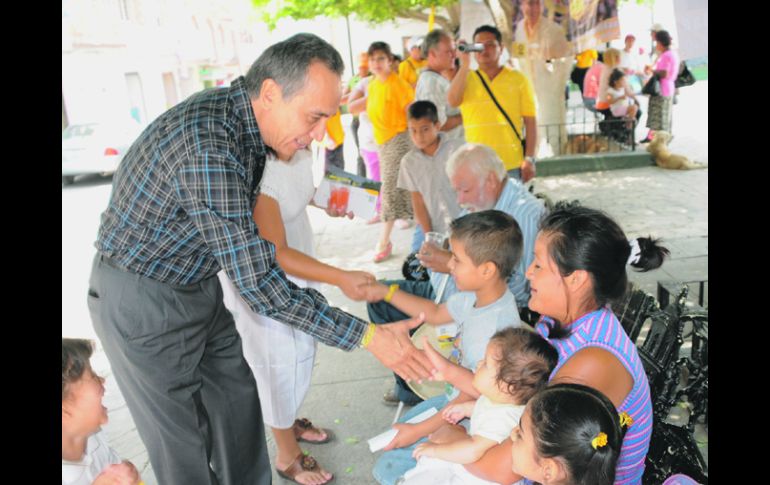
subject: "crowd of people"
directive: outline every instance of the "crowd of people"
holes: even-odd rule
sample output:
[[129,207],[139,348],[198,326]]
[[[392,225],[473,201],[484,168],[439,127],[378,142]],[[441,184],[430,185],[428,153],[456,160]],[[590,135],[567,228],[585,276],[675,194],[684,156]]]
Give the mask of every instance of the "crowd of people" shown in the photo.
[[576,56],[577,61],[572,73],[572,80],[578,86],[585,106],[591,111],[601,113],[607,119],[625,119],[627,128],[634,129],[642,116],[637,94],[644,94],[643,87],[649,83],[659,83],[660,89],[649,95],[647,122],[648,133],[638,142],[649,143],[652,139],[655,131],[671,132],[672,120],[672,106],[676,101],[677,89],[674,84],[684,65],[677,53],[672,48],[672,36],[659,24],[654,24],[650,30],[653,50],[647,58],[643,55],[643,48],[635,48],[636,37],[632,34],[625,35],[623,49],[609,48],[600,53],[593,49],[586,50]]
[[[158,117],[135,141],[115,174],[110,202],[101,219],[87,298],[92,321],[160,483],[271,483],[264,424],[270,428],[278,450],[272,465],[282,478],[306,485],[322,485],[335,478],[330,468],[303,454],[298,442],[327,443],[335,434],[297,415],[310,384],[317,341],[347,351],[363,347],[395,373],[395,385],[383,400],[414,406],[393,426],[398,431],[372,472],[378,483],[513,483],[520,480],[566,484],[641,484],[652,421],[649,387],[639,356],[610,307],[626,290],[628,266],[644,272],[659,267],[669,251],[650,238],[629,239],[608,214],[572,203],[549,210],[523,184],[536,176],[535,143],[538,117],[535,86],[527,74],[501,64],[502,36],[495,26],[481,25],[469,40],[484,47],[478,53],[457,52],[455,38],[440,29],[408,42],[409,55],[399,63],[387,42],[373,42],[360,60],[359,71],[342,91],[343,62],[335,48],[312,34],[299,34],[269,47],[231,87],[197,93]],[[334,267],[315,259],[307,206],[314,205],[310,142],[327,140],[325,164],[339,166],[342,105],[355,117],[360,172],[380,183],[382,233],[373,260],[380,263],[394,254],[390,235],[397,220],[417,220],[412,247],[430,279],[378,281],[370,272]],[[104,382],[90,369],[91,342],[62,339],[62,484],[141,483],[135,467],[112,452],[100,428],[108,419],[101,402]],[[608,49],[597,82],[596,107],[632,119],[638,115],[628,77],[639,73],[620,51]],[[651,130],[665,129],[677,62],[665,30],[655,34],[660,56],[648,70],[665,88],[650,109]],[[418,351],[409,336],[419,325],[442,325],[454,322],[453,353],[448,359],[427,343]],[[349,299],[367,302],[368,321],[331,306],[318,290],[320,282],[337,286]],[[423,401],[407,384],[420,378],[447,381],[446,392]],[[549,26],[524,19],[522,31],[532,36]],[[583,56],[581,82],[590,83],[592,55]],[[418,424],[406,422],[430,407],[439,412]],[[447,235],[448,245],[435,245],[425,234]],[[356,215],[327,206],[331,217]],[[480,68],[471,70],[471,54]]]

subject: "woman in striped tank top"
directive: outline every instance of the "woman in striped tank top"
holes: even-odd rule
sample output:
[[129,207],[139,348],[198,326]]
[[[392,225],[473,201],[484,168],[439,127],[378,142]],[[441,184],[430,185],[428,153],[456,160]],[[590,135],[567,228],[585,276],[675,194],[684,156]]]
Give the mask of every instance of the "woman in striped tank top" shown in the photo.
[[[641,272],[659,268],[669,251],[650,238],[639,238],[629,241],[616,222],[602,212],[574,204],[555,209],[542,221],[535,247],[535,257],[526,274],[531,286],[529,308],[543,315],[535,328],[559,351],[559,361],[551,376],[550,383],[580,383],[596,389],[608,397],[620,413],[627,413],[633,420],[624,437],[615,477],[615,484],[641,484],[652,428],[652,414],[649,385],[637,351],[608,305],[624,296],[628,281],[625,267],[629,264]],[[505,476],[501,469],[510,470],[511,459],[511,441],[506,441],[487,452],[482,459],[466,467],[475,475],[499,483],[512,483],[520,477],[509,471]]]

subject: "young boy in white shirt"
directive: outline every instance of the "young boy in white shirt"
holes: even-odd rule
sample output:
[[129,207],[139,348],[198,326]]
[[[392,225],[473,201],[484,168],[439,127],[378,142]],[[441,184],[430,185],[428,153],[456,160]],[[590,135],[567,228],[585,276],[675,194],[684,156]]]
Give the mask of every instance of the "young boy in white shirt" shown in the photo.
[[104,393],[104,379],[93,372],[89,360],[94,348],[90,340],[62,338],[62,485],[105,485],[109,484],[138,485],[142,482],[135,466],[129,461],[121,461],[117,454],[107,443],[106,436],[100,427],[108,422],[107,409],[101,404]]
[[421,229],[416,229],[412,247],[412,251],[418,251],[422,242],[424,233],[430,232],[447,233],[450,222],[456,218],[460,212],[455,193],[446,172],[446,164],[451,154],[463,144],[463,140],[449,138],[446,133],[440,131],[440,124],[436,105],[430,101],[425,100],[412,103],[408,109],[407,123],[410,136],[415,146],[402,159],[399,171],[397,187],[410,191],[414,216]]

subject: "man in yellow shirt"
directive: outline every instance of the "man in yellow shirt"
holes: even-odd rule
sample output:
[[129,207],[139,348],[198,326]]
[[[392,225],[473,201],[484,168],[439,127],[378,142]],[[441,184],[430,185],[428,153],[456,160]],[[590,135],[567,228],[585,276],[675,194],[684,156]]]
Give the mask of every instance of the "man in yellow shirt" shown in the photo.
[[598,52],[594,49],[588,49],[576,55],[576,64],[571,73],[570,78],[573,83],[578,86],[582,95],[585,76],[588,70],[593,64],[596,59],[598,59]]
[[398,75],[407,82],[414,88],[416,85],[420,71],[427,65],[427,60],[422,58],[422,37],[415,36],[410,39],[408,44],[409,56],[399,64],[398,71]]
[[344,132],[341,121],[341,111],[338,109],[335,115],[334,115],[327,120],[327,127],[325,141],[325,161],[324,170],[328,171],[330,165],[334,166],[342,170],[345,169],[343,142],[344,142]]
[[[494,149],[503,162],[510,175],[525,182],[535,177],[535,162],[534,155],[536,147],[534,142],[537,138],[536,112],[534,91],[531,83],[525,75],[506,66],[500,66],[499,61],[502,53],[501,32],[491,25],[483,25],[474,31],[473,42],[483,44],[484,50],[475,54],[480,69],[474,72],[470,70],[470,53],[458,52],[460,67],[449,88],[448,101],[451,106],[460,106],[467,142],[485,144]],[[503,114],[498,108],[480,80],[481,76],[516,128],[517,135]],[[523,150],[519,136],[532,140]]]

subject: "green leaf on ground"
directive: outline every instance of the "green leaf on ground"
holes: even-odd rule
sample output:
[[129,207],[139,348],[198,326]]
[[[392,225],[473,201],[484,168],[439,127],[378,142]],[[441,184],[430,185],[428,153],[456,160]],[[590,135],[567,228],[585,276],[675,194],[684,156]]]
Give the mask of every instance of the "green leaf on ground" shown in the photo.
[[340,424],[341,422],[342,421],[338,418],[334,420],[335,425],[336,424]]
[[352,473],[352,472],[354,468],[355,467],[349,466],[351,467],[347,467],[345,470],[346,473]]
[[310,453],[306,450],[303,450],[302,452],[304,456],[308,456],[309,454]]
[[349,444],[355,444],[359,442],[360,440],[359,438],[355,437],[349,437],[345,439],[345,442]]

